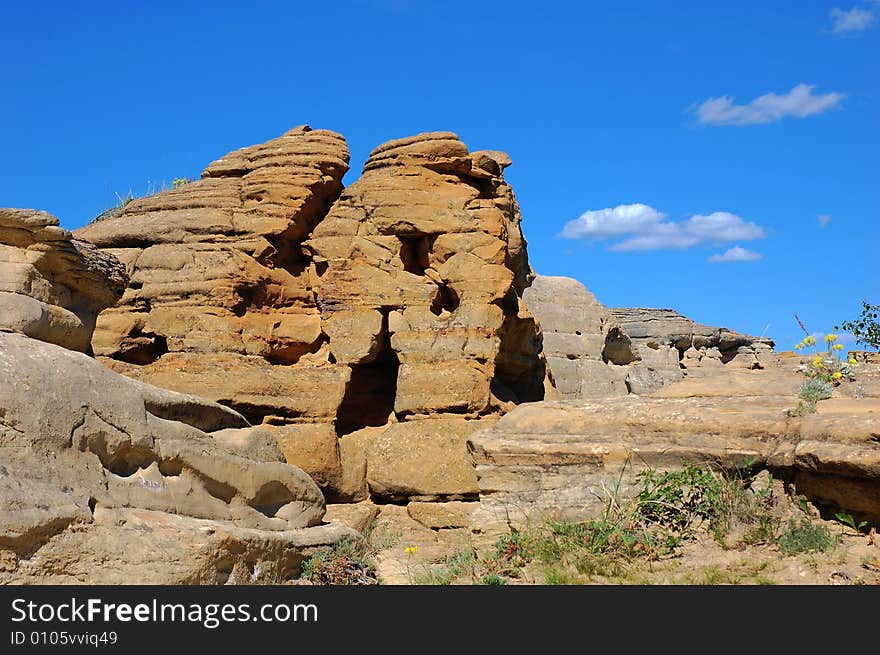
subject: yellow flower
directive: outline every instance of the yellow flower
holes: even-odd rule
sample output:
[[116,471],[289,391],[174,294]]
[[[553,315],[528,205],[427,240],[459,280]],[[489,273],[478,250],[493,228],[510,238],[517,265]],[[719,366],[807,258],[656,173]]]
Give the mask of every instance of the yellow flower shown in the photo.
[[834,350],[838,351],[843,349],[844,348],[843,344],[835,344],[832,346],[833,350]]
[[405,552],[408,556],[412,556],[416,554],[419,550],[419,546],[410,546],[405,548]]
[[836,341],[838,337],[837,336],[836,334],[829,334],[825,336],[825,341],[829,343]]
[[794,346],[795,350],[801,350],[804,346],[804,345],[801,341]]
[[832,379],[835,380],[840,380],[842,377],[842,373],[838,371],[839,372],[834,372],[832,375]]
[[804,339],[803,343],[807,345],[812,345],[816,343],[816,338],[812,336],[808,336]]
[[856,358],[851,357],[849,358],[848,359],[848,364],[853,365],[854,365],[857,363],[855,359]]

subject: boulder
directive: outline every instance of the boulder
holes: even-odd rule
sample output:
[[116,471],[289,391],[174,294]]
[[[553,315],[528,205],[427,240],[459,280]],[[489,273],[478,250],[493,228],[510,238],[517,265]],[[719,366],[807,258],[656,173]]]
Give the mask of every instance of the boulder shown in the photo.
[[562,277],[538,276],[522,295],[524,301],[541,325],[544,351],[556,387],[564,399],[607,398],[631,393],[645,394],[688,377],[712,375],[725,368],[756,369],[774,365],[777,359],[771,339],[754,337],[696,323],[672,310],[636,308],[605,308],[578,280]]
[[6,583],[29,584],[126,585],[132,584],[165,585],[217,585],[282,584],[300,576],[303,562],[316,552],[326,551],[343,541],[358,538],[354,531],[339,523],[330,523],[306,529],[277,531],[256,530],[221,521],[201,519],[136,508],[111,508],[97,507],[89,524],[76,524],[53,536],[29,558],[18,560],[4,570],[0,564],[0,581]]
[[83,352],[90,351],[90,343],[97,316],[100,311],[115,304],[124,291],[127,279],[124,267],[112,254],[99,250],[89,243],[74,238],[70,232],[60,227],[58,219],[45,212],[33,210],[0,208],[0,329],[19,332],[40,340]]
[[[268,554],[266,539],[293,553],[299,543],[313,545],[344,533],[323,530],[316,540],[304,533],[321,523],[325,501],[317,485],[300,469],[286,463],[273,437],[262,429],[253,428],[235,411],[199,397],[163,390],[114,373],[89,356],[18,334],[0,332],[0,549],[9,553],[0,582],[27,580],[47,574],[46,580],[77,582],[108,582],[105,569],[97,565],[111,548],[117,548],[111,569],[135,574],[128,582],[216,581],[211,575]],[[141,531],[118,517],[140,516],[144,525],[155,527],[154,539],[167,539],[174,533],[181,568],[145,574],[160,548],[149,554],[148,543],[132,551],[125,547]],[[224,536],[220,539],[186,540],[202,528]],[[212,548],[239,553],[239,558],[220,557]],[[228,544],[245,543],[262,545],[240,549]],[[147,514],[129,514],[129,510],[145,510]],[[216,568],[208,575],[206,561]]]

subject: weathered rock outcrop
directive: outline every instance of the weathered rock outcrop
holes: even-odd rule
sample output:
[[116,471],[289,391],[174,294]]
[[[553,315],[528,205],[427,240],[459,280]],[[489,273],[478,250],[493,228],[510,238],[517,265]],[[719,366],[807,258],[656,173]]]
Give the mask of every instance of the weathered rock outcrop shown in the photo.
[[[271,435],[252,427],[235,411],[200,398],[163,390],[116,374],[88,356],[18,334],[0,333],[0,550],[7,551],[0,580],[26,580],[47,572],[46,567],[66,553],[75,560],[100,559],[94,550],[71,551],[71,542],[96,545],[105,541],[114,530],[118,516],[127,516],[127,510],[150,510],[158,523],[177,521],[156,516],[161,513],[205,521],[196,527],[228,533],[246,541],[244,535],[282,543],[285,537],[274,535],[319,525],[324,512],[324,498],[315,483],[297,467],[286,464]],[[202,567],[207,560],[218,563],[217,575],[223,578],[223,567],[237,564],[207,550],[179,565],[187,572],[158,570],[149,581],[215,581]],[[72,577],[81,580],[102,581],[100,566],[87,577],[85,568]],[[128,553],[113,565],[123,574],[129,562]],[[254,553],[263,547],[252,544],[242,550]],[[183,553],[193,545],[183,543],[176,546]],[[323,539],[342,533],[324,530]],[[296,539],[314,543],[307,534]]]
[[118,260],[88,243],[73,238],[70,232],[60,227],[56,218],[44,212],[32,210],[0,208],[0,329],[13,331],[68,348],[81,351],[88,351],[97,315],[102,309],[114,305],[122,294],[127,280],[124,269]]
[[628,379],[631,369],[626,366],[640,359],[628,336],[622,332],[608,310],[579,282],[571,278],[537,275],[523,296],[524,302],[541,324],[544,352],[557,389],[566,398],[608,397],[629,394]]
[[672,310],[633,308],[605,308],[578,280],[562,277],[537,276],[524,295],[524,301],[541,325],[544,337],[544,350],[557,388],[565,398],[598,398],[647,393],[685,378],[713,374],[725,368],[761,368],[776,362],[772,340],[744,335],[725,329],[698,324]]
[[880,370],[860,366],[859,383],[838,387],[832,399],[820,401],[818,414],[795,417],[785,411],[798,406],[797,392],[803,378],[791,361],[784,368],[725,370],[716,376],[688,379],[646,396],[633,395],[599,400],[570,400],[523,405],[502,418],[494,428],[475,433],[470,440],[479,478],[480,506],[473,523],[480,530],[550,516],[581,521],[598,513],[606,490],[625,492],[637,472],[648,466],[677,469],[684,461],[731,469],[749,462],[755,471],[763,467],[794,484],[797,490],[823,508],[844,510],[876,522],[880,516]]
[[206,399],[164,390],[117,374],[81,351],[88,348],[97,312],[122,296],[126,274],[113,255],[71,238],[49,214],[24,210],[0,210],[0,271],[3,283],[0,340],[0,582],[158,583],[252,581],[265,578],[257,569],[273,568],[272,576],[292,576],[309,551],[357,535],[339,525],[320,526],[325,506],[321,490],[303,471],[286,463],[271,432],[250,426],[240,413]]
[[[340,135],[303,126],[265,144],[236,151],[209,165],[198,182],[128,204],[113,217],[92,223],[76,233],[125,261],[131,280],[119,305],[100,316],[93,344],[96,355],[118,372],[165,388],[202,395],[231,407],[274,434],[288,461],[304,467],[330,497],[341,500],[418,498],[451,499],[476,496],[476,481],[464,442],[481,421],[524,401],[542,399],[547,381],[539,331],[520,298],[531,277],[515,199],[501,172],[511,162],[502,152],[470,152],[453,133],[429,133],[386,143],[372,152],[360,180],[341,191],[349,154]],[[422,450],[433,454],[418,467],[396,466]]]
[[715,374],[723,365],[732,368],[758,369],[775,364],[776,358],[772,339],[741,334],[722,327],[712,327],[697,323],[671,309],[611,308],[610,313],[621,329],[631,340],[641,359],[641,364],[635,367],[630,376],[630,388],[635,393],[649,392],[682,378]]

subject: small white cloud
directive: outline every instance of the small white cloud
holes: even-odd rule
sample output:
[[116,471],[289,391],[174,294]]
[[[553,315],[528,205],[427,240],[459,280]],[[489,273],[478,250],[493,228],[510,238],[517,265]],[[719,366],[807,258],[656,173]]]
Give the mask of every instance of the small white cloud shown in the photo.
[[643,230],[662,221],[666,216],[646,204],[636,203],[609,208],[587,211],[578,218],[568,222],[564,227],[560,236],[569,239],[592,238],[603,238],[622,235]]
[[566,239],[590,239],[597,240],[618,237],[623,239],[610,247],[611,251],[641,251],[667,249],[686,249],[705,242],[722,243],[763,238],[766,234],[761,226],[728,212],[715,212],[705,215],[699,214],[682,221],[666,221],[665,214],[648,205],[638,203],[588,211],[578,218],[568,222],[557,236]]
[[708,215],[696,215],[684,222],[684,229],[690,234],[706,240],[717,241],[729,241],[761,239],[765,236],[764,229],[752,222],[747,222],[737,215],[726,212],[715,212]]
[[738,246],[734,246],[722,254],[717,254],[712,256],[707,259],[708,262],[716,263],[754,261],[762,259],[762,255],[754,251],[751,251]]
[[832,22],[832,32],[837,35],[845,35],[866,30],[870,28],[876,21],[876,15],[870,10],[855,8],[848,10],[842,10],[838,8],[833,8],[830,13],[830,17]]
[[759,97],[745,105],[735,105],[733,97],[725,96],[708,99],[695,108],[699,123],[707,125],[732,126],[741,126],[777,122],[788,116],[801,118],[825,112],[839,106],[845,94],[835,92],[813,95],[814,85],[799,84],[786,94],[781,95],[770,93]]
[[824,228],[828,225],[831,220],[831,216],[826,214],[822,214],[817,217],[817,220],[820,226],[820,227]]

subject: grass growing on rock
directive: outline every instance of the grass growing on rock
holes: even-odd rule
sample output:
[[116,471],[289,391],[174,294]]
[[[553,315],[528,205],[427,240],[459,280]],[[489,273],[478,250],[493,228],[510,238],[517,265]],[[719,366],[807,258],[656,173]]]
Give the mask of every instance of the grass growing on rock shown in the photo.
[[[674,471],[649,468],[635,475],[631,486],[624,488],[619,479],[617,487],[605,492],[601,512],[586,521],[548,520],[511,528],[492,542],[464,542],[438,559],[419,560],[417,545],[406,548],[406,578],[410,584],[439,586],[531,584],[566,585],[598,583],[649,584],[775,584],[780,574],[790,580],[806,567],[813,576],[831,566],[836,571],[846,561],[846,551],[838,548],[845,536],[830,524],[821,520],[805,498],[788,496],[781,481],[775,481],[768,471],[752,472],[749,466],[718,472],[689,463]],[[375,524],[363,541],[349,542],[313,556],[303,565],[302,581],[308,584],[381,584],[376,563],[377,556],[399,542],[399,534],[376,534]],[[850,526],[857,537],[866,524],[838,519],[839,527]],[[851,584],[862,584],[860,577],[853,573]],[[862,569],[872,572],[872,566],[862,562]]]
[[[735,558],[749,546],[761,546],[787,556],[832,553],[842,539],[814,516],[803,498],[799,508],[789,497],[774,495],[774,481],[769,473],[752,474],[748,466],[720,473],[687,463],[679,470],[665,471],[649,468],[636,475],[634,485],[623,494],[621,487],[607,492],[601,513],[587,521],[547,521],[521,529],[512,528],[489,547],[462,550],[439,561],[415,564],[409,574],[413,584],[519,584],[538,583],[561,585],[613,582],[644,584],[657,578],[647,575],[647,570],[675,572],[677,559],[686,545],[712,543]],[[745,559],[730,570],[708,565],[705,569],[684,573],[687,584],[773,584],[769,563]],[[680,573],[669,576],[682,582]]]

